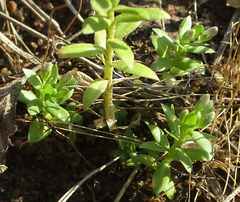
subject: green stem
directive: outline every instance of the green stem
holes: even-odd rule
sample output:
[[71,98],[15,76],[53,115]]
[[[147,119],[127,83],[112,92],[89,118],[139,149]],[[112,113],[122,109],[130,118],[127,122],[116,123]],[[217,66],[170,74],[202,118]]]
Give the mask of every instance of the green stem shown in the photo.
[[164,158],[163,163],[170,163],[177,158],[176,155],[175,150],[176,148],[180,148],[181,146],[185,141],[186,136],[188,135],[187,130],[185,132],[184,130],[180,138],[178,139],[180,140],[175,140],[174,143],[170,149],[170,150],[166,157]]
[[[113,57],[113,51],[110,45],[107,42],[106,46],[105,61],[105,79],[109,80],[108,81],[108,85],[105,92],[104,96],[105,104],[106,115],[107,121],[108,123],[108,117],[114,117],[114,111],[110,110],[109,111],[109,107],[113,105],[112,99],[113,85],[113,69],[112,65]],[[115,20],[114,15],[114,11],[109,11],[107,15],[107,16],[112,22],[111,26],[107,29],[107,40],[110,39],[114,39],[115,30],[115,26],[114,21]]]

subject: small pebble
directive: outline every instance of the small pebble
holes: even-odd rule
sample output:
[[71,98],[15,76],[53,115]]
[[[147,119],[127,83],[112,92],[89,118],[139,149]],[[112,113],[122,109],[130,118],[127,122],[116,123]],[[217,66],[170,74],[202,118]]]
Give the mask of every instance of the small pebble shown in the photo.
[[9,1],[9,3],[7,5],[8,11],[13,12],[17,9],[17,4],[13,1]]

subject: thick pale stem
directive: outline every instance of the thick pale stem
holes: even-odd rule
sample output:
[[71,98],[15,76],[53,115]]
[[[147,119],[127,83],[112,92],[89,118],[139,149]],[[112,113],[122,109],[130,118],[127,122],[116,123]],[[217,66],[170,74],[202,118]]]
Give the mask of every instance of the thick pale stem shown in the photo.
[[[111,126],[110,122],[114,123],[114,121],[116,121],[111,119],[115,119],[113,107],[112,97],[113,85],[112,87],[113,73],[112,61],[113,59],[113,51],[110,45],[107,42],[106,46],[105,63],[105,79],[109,80],[108,81],[108,85],[106,89],[104,97],[105,103],[106,116],[107,122],[109,126],[110,130],[112,130],[112,126]],[[114,21],[114,11],[110,11],[109,13],[108,11],[108,18],[112,21],[112,25],[107,29],[107,39],[114,39],[115,26]]]

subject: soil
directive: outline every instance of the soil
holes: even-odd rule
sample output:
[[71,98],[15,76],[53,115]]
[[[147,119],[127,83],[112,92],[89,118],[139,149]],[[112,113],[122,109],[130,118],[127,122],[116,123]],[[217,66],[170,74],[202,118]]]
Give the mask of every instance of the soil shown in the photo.
[[[82,179],[94,169],[107,163],[113,158],[108,154],[118,147],[117,143],[109,139],[96,138],[92,138],[88,136],[77,136],[76,147],[83,157],[87,160],[87,164],[83,159],[76,151],[73,147],[66,143],[66,139],[55,133],[51,134],[47,139],[35,144],[30,144],[26,143],[29,124],[26,120],[28,118],[25,104],[19,102],[17,105],[16,132],[10,137],[11,143],[5,155],[1,160],[8,168],[4,173],[0,175],[0,202],[16,202],[20,201],[29,202],[47,202],[58,201],[71,187]],[[110,202],[114,200],[134,168],[123,166],[117,161],[92,177],[83,184],[73,195],[68,201],[71,202],[79,201],[88,202],[86,201]],[[220,44],[235,9],[231,7],[226,7],[225,0],[199,0],[197,3],[197,13],[199,24],[203,24],[205,28],[213,26],[218,26],[220,33],[210,41],[210,46],[216,50]],[[141,24],[139,28],[129,35],[125,40],[133,49],[136,59],[148,66],[158,57],[151,42],[151,38],[153,34],[152,28],[163,28],[161,21],[154,21]],[[139,170],[122,197],[121,202],[130,201],[134,202],[149,201],[164,201],[168,200],[165,195],[155,196],[151,188],[151,181],[152,171],[141,166]],[[178,32],[178,28],[182,20],[189,15],[195,20],[195,14],[193,1],[183,0],[162,0],[161,8],[170,13],[172,19],[165,21],[165,28],[170,37],[176,38]],[[189,177],[185,171],[177,161],[172,165],[173,169],[173,176],[176,187],[176,193],[173,201],[187,201],[189,194],[189,183],[198,183],[198,180],[189,181]],[[17,10],[10,12],[10,15],[21,20],[27,25],[37,30],[45,35],[47,34],[47,27],[42,25],[30,11],[19,1],[17,1]],[[38,57],[42,57],[45,50],[45,45],[39,45],[38,39],[34,38],[24,31],[19,29],[17,30],[25,43]],[[53,18],[59,23],[62,30],[65,30],[72,19],[74,15],[65,7],[53,13]],[[123,0],[119,2],[128,6],[143,7],[159,7],[159,2],[156,0],[139,0],[129,1]],[[39,5],[46,13],[50,14],[49,6],[56,7],[63,4],[63,1],[36,0],[35,3]],[[16,66],[15,62],[9,63],[7,57],[3,54],[1,61],[1,68],[7,67],[8,71],[13,75],[22,71]],[[146,127],[141,125],[134,129],[134,134],[140,138],[145,139],[149,139],[150,135]],[[98,117],[88,112],[81,112],[84,118],[84,126],[88,126]],[[69,37],[81,29],[81,22],[76,20],[65,35]],[[84,19],[92,13],[89,1],[84,1],[81,14]],[[70,66],[60,66],[60,72],[63,73],[77,65],[86,71],[86,67],[74,60]],[[154,114],[163,112],[159,109],[152,112],[152,118],[164,128],[167,124]],[[72,42],[92,42],[93,36],[85,36],[81,35]],[[121,106],[128,108],[128,120],[136,111],[131,109],[135,103],[128,102]],[[197,197],[197,201],[209,200],[209,195],[201,189],[201,194]],[[195,175],[201,169],[202,163],[194,163],[194,171]],[[165,103],[173,103],[179,107],[185,104],[180,100],[172,100]],[[6,29],[5,20],[0,19],[0,23],[3,33]],[[206,56],[208,64],[212,65],[214,55]],[[191,195],[195,197],[197,190],[196,186],[192,186]],[[201,86],[199,92],[204,93],[211,90]],[[142,118],[149,116],[148,112],[140,111]],[[78,1],[74,0],[73,5],[78,9]],[[6,75],[5,78],[7,83],[10,79]],[[191,201],[195,200],[192,196]],[[160,106],[156,102],[156,106]]]

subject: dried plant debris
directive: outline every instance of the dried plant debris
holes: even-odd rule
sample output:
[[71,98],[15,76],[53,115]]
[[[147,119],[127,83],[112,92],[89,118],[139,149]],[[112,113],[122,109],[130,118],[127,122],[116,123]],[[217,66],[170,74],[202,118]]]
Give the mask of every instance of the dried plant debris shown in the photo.
[[9,136],[13,133],[15,126],[16,105],[18,98],[18,96],[22,88],[21,80],[18,79],[3,85],[3,86],[0,87],[0,157],[2,157],[2,156],[7,149],[8,145],[8,140]]

